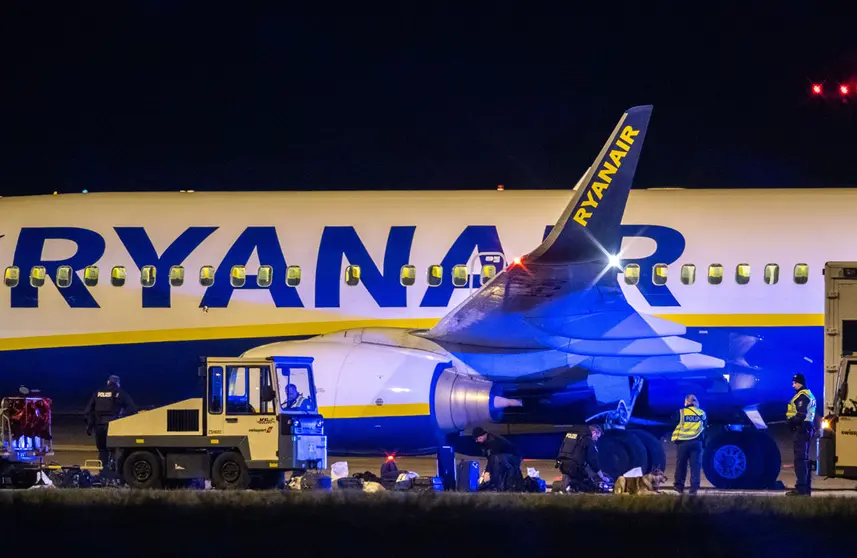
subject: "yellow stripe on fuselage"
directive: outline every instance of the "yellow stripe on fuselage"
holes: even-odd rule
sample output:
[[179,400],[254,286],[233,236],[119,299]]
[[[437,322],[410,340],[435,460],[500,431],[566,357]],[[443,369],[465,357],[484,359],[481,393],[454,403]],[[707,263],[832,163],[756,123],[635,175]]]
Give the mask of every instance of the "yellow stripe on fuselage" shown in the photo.
[[414,416],[426,416],[430,414],[430,405],[427,403],[415,403],[409,404],[361,405],[348,405],[332,407],[321,407],[319,410],[320,414],[327,419],[347,419]]
[[[344,329],[371,327],[394,327],[424,329],[432,328],[439,320],[433,319],[377,319],[235,326],[204,328],[189,328],[55,335],[0,339],[0,351],[94,346],[252,338],[275,338],[318,335]],[[823,314],[658,314],[654,316],[682,324],[689,327],[790,327],[823,326]]]

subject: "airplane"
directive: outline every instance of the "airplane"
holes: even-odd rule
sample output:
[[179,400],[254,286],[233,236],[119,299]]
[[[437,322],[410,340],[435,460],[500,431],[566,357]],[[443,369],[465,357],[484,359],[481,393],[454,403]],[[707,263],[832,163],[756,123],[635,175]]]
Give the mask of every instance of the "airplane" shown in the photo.
[[[115,372],[140,405],[160,405],[196,395],[198,356],[314,356],[319,408],[325,417],[330,455],[428,455],[444,444],[473,455],[468,430],[478,425],[507,429],[528,458],[554,458],[567,426],[596,421],[607,425],[602,452],[617,471],[630,465],[663,463],[663,448],[652,432],[669,432],[686,393],[697,394],[716,432],[704,454],[704,474],[716,487],[770,487],[779,473],[781,455],[765,429],[784,419],[793,373],[803,372],[814,390],[822,383],[823,264],[845,256],[832,250],[850,222],[844,214],[857,198],[855,190],[631,189],[653,107],[641,106],[627,110],[573,191],[263,192],[202,192],[90,193],[0,198],[0,262],[5,272],[1,288],[0,391],[7,393],[26,383],[53,398],[56,413],[80,413],[92,390]],[[254,393],[240,393],[230,384],[230,396],[252,398]]]

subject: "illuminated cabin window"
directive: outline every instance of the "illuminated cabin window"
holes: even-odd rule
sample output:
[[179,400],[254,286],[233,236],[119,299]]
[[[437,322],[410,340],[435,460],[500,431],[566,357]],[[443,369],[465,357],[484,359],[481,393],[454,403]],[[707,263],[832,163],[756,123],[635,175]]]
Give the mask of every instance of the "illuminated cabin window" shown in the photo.
[[722,265],[718,264],[713,264],[709,266],[708,275],[708,280],[710,284],[714,285],[718,285],[722,283],[723,277],[723,269]]
[[467,268],[464,264],[460,264],[453,267],[452,279],[454,287],[463,287],[467,285],[468,279],[468,273]]
[[794,279],[795,283],[800,284],[806,284],[808,281],[808,277],[809,273],[808,269],[808,265],[804,263],[800,263],[795,265],[794,272]]
[[694,264],[684,264],[681,269],[681,282],[686,285],[692,285],[695,281],[696,272],[696,268]]
[[653,268],[653,275],[652,279],[654,284],[658,286],[662,286],[667,283],[668,273],[668,266],[665,264],[656,264]]
[[124,266],[117,266],[112,268],[111,273],[111,284],[115,287],[123,287],[126,281],[127,271]]
[[10,266],[5,269],[4,278],[4,282],[6,287],[12,288],[16,287],[19,283],[20,279],[20,271],[18,267],[14,266]]
[[246,270],[245,266],[241,265],[237,265],[232,267],[230,275],[230,282],[232,287],[236,288],[240,288],[244,286],[246,282]]
[[261,288],[266,288],[270,287],[273,281],[273,270],[272,266],[268,265],[263,265],[259,267],[257,274],[257,286]]
[[480,276],[480,281],[481,285],[485,285],[489,281],[497,274],[497,269],[495,265],[491,264],[483,265]]
[[430,287],[435,287],[439,286],[442,282],[443,272],[442,266],[438,265],[431,265],[428,269],[427,278],[427,282]]
[[779,266],[776,264],[767,264],[765,268],[764,275],[764,283],[771,285],[778,283],[779,273]]
[[741,263],[736,266],[736,282],[740,285],[745,285],[749,283],[751,274],[751,269],[749,264],[745,263]]
[[87,266],[84,271],[84,284],[88,287],[93,287],[97,286],[99,277],[99,268],[96,266]]
[[400,277],[400,283],[404,286],[413,286],[415,283],[416,274],[416,270],[415,266],[411,265],[406,265],[401,268]]
[[155,266],[149,265],[145,265],[141,270],[141,285],[145,288],[150,288],[155,285],[156,275],[156,270]]
[[355,265],[350,265],[346,267],[345,274],[345,281],[346,285],[351,286],[355,286],[359,284],[360,280],[360,267]]
[[45,283],[46,271],[45,267],[41,266],[36,266],[31,269],[30,278],[30,282],[31,286],[37,288],[42,287]]
[[57,268],[56,281],[57,287],[62,288],[67,288],[71,285],[73,272],[71,266],[64,265]]
[[210,266],[204,266],[200,268],[199,279],[201,286],[206,287],[210,287],[214,284],[215,276],[215,267],[208,265]]
[[624,269],[624,280],[627,285],[635,285],[638,283],[640,275],[640,268],[638,264],[627,264]]
[[169,280],[171,287],[179,287],[183,285],[185,275],[185,271],[183,266],[176,265],[171,267],[169,275]]
[[287,286],[292,287],[296,287],[300,284],[301,276],[301,270],[300,266],[289,266],[287,269],[287,276],[286,280]]

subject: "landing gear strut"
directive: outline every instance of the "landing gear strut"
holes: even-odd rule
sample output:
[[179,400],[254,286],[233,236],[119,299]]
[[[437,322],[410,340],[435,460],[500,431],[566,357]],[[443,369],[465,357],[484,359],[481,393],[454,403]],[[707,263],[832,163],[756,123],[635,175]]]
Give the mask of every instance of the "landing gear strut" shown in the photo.
[[624,399],[618,402],[616,409],[599,413],[587,419],[587,423],[597,420],[603,420],[604,432],[598,443],[601,465],[605,473],[613,479],[634,468],[640,467],[644,475],[656,470],[663,471],[666,463],[665,452],[659,440],[649,432],[637,429],[625,430],[632,416],[634,407],[643,387],[643,378],[634,376],[632,380],[629,402],[627,404]]

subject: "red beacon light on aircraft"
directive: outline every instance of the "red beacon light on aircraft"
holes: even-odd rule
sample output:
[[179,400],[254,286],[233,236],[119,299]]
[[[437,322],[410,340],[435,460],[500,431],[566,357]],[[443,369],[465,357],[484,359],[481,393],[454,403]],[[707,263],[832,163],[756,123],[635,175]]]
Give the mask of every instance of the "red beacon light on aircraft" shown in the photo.
[[839,87],[840,94],[844,96],[849,94],[849,88],[847,85],[843,84]]
[[816,95],[820,95],[822,92],[822,88],[821,84],[813,84],[812,87],[812,93]]

